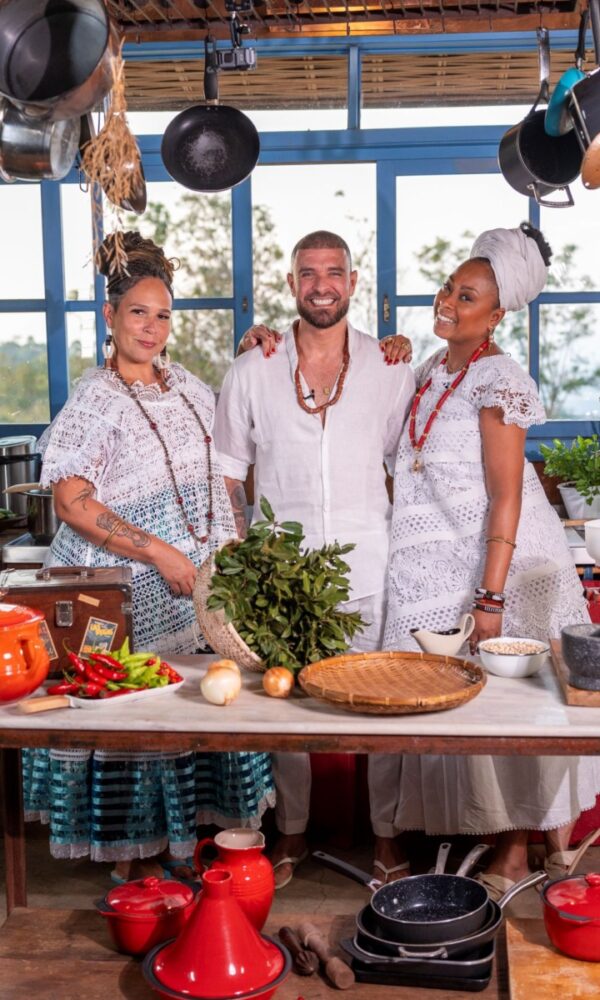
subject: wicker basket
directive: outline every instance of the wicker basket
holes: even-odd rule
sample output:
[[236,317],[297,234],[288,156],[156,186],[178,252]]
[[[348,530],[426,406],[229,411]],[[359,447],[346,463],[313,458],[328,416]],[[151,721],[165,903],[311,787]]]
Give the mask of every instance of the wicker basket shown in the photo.
[[222,610],[212,611],[207,608],[207,600],[210,593],[211,579],[216,570],[214,556],[212,555],[202,563],[197,576],[193,594],[193,599],[196,615],[203,634],[215,652],[234,661],[241,667],[254,671],[261,672],[266,669],[262,660],[247,645],[239,635],[233,625],[226,618]]
[[401,714],[438,711],[453,708],[475,697],[484,687],[486,679],[483,669],[471,661],[452,657],[421,653],[393,651],[343,655],[322,660],[307,666],[299,673],[299,683],[306,692],[314,697],[353,712],[380,714]]

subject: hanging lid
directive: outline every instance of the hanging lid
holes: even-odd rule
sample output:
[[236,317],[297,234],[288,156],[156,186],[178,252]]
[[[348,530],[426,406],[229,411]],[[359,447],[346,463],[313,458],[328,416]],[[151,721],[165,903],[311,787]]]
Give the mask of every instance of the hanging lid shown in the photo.
[[600,917],[600,874],[590,873],[590,874],[566,878],[549,885],[545,891],[545,897],[550,904],[557,909],[573,915],[595,918]]
[[111,906],[114,910],[122,913],[146,915],[160,915],[165,914],[188,905],[194,896],[194,889],[174,879],[163,879],[156,877],[148,877],[144,879],[129,881],[109,891],[105,898],[107,904]]
[[38,622],[44,619],[44,615],[41,611],[25,606],[13,604],[6,604],[2,603],[0,606],[0,629],[5,628],[12,628],[16,626]]

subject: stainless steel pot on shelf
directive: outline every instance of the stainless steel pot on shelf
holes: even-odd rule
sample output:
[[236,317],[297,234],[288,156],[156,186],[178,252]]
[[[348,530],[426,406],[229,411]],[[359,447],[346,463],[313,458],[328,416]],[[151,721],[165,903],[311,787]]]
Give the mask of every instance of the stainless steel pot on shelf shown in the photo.
[[6,491],[16,484],[35,482],[38,478],[40,458],[39,454],[35,452],[36,437],[31,435],[0,437],[0,506],[9,509],[18,517],[25,517],[27,513],[27,498],[22,493]]
[[12,497],[19,495],[23,497],[26,508],[27,528],[35,542],[41,545],[49,545],[56,534],[61,523],[57,516],[54,508],[52,490],[48,488],[42,488],[38,482],[30,482],[11,486],[7,492]]

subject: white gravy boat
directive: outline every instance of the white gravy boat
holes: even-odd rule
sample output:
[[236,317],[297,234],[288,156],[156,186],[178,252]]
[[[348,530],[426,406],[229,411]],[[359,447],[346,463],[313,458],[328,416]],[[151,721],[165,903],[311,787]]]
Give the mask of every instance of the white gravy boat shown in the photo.
[[466,613],[461,618],[458,626],[442,632],[430,631],[416,628],[411,630],[412,635],[423,651],[432,654],[453,656],[457,654],[474,629],[475,625],[475,620],[472,614]]

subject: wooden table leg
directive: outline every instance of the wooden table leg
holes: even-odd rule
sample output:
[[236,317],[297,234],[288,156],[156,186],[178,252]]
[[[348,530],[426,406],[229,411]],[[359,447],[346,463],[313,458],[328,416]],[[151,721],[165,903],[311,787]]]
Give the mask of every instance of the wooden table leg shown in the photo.
[[26,849],[23,807],[21,753],[19,749],[6,749],[0,749],[0,764],[4,794],[2,798],[2,810],[5,844],[6,878],[6,898],[8,915],[16,906],[27,906],[26,874]]

